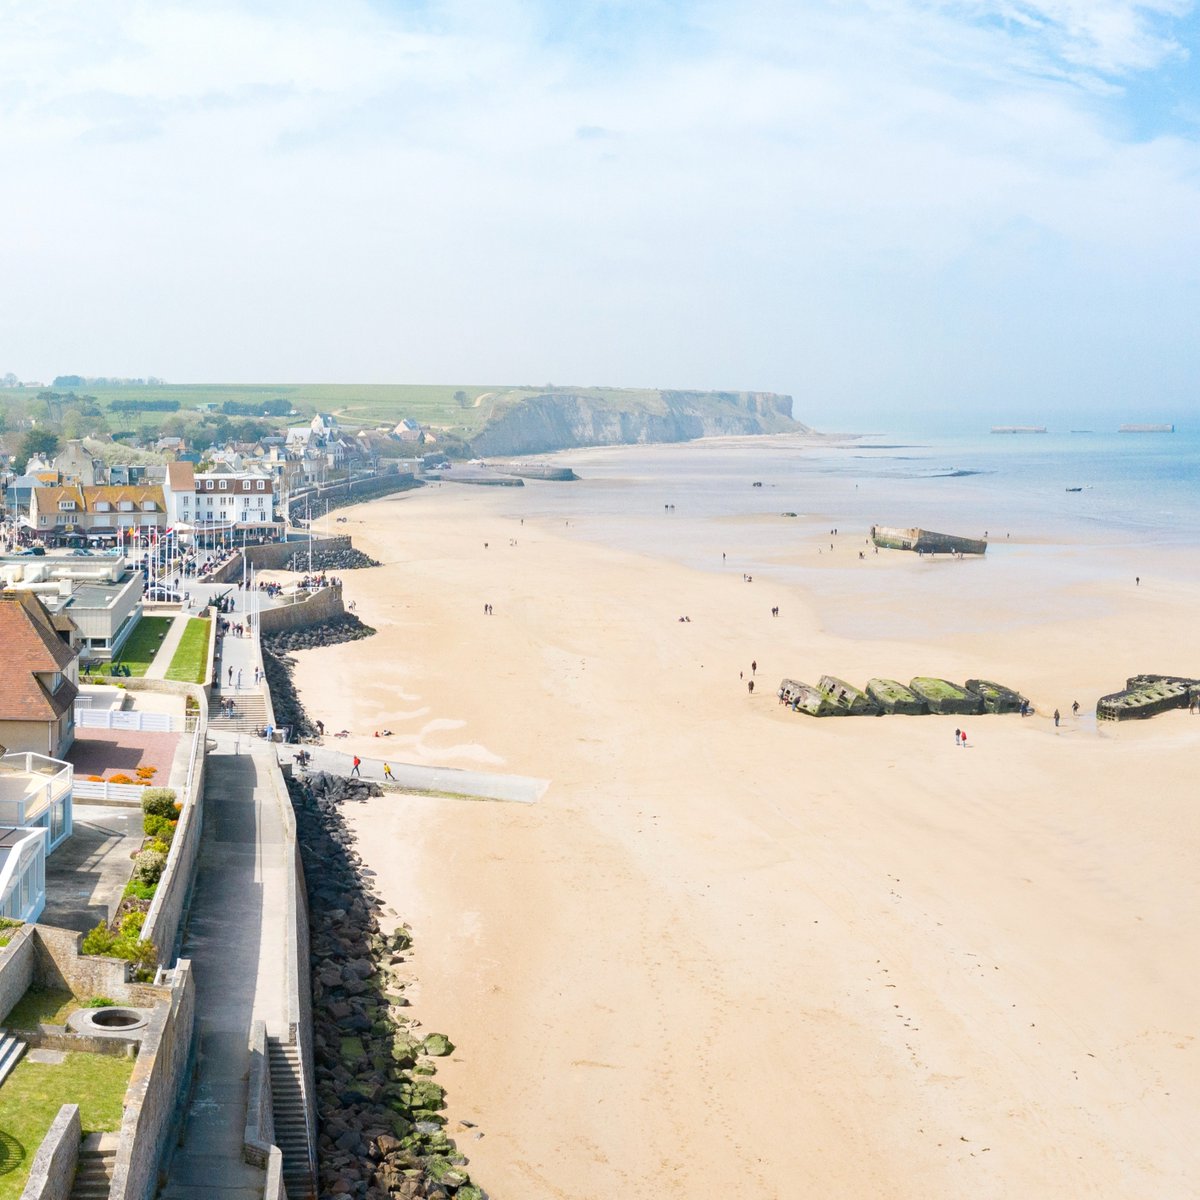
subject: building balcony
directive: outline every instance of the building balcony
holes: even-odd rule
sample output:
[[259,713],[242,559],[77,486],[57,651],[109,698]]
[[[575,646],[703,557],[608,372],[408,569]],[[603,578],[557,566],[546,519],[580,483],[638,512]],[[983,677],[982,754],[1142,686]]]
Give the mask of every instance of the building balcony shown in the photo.
[[[64,822],[61,814],[69,814],[74,770],[71,764],[33,752],[13,752],[0,757],[0,826],[22,827],[38,825],[50,830],[54,845],[69,833],[69,815]],[[57,809],[59,820],[51,820]]]

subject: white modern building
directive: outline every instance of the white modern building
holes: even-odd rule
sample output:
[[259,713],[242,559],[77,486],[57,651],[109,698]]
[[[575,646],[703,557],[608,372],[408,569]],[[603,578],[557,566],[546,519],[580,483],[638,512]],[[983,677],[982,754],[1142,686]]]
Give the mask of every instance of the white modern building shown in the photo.
[[0,746],[0,916],[35,923],[45,907],[46,857],[71,834],[73,826],[72,805],[73,769],[69,763],[36,753],[4,753]]

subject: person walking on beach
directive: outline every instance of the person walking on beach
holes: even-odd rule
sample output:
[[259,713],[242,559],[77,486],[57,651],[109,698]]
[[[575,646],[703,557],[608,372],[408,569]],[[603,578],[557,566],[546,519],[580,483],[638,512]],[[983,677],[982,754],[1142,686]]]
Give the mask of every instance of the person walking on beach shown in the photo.
[[356,754],[353,758],[352,770],[351,774],[352,776],[361,778],[360,768],[361,764],[361,759]]
[[383,774],[385,779],[391,781],[395,780],[389,763],[385,762],[383,765]]
[[1077,718],[1080,707],[1078,701],[1074,701],[1072,705],[1073,714]]
[[959,745],[961,734],[961,730],[957,727],[954,732],[954,743],[957,749]]
[[965,729],[960,732],[961,744],[962,748],[966,748],[967,744],[967,736]]
[[1053,715],[1054,724],[1056,728],[1059,727],[1060,721],[1060,711],[1056,708]]
[[757,664],[755,659],[751,664],[752,676],[756,673]]
[[752,678],[748,683],[748,692],[751,696],[754,691],[754,681]]

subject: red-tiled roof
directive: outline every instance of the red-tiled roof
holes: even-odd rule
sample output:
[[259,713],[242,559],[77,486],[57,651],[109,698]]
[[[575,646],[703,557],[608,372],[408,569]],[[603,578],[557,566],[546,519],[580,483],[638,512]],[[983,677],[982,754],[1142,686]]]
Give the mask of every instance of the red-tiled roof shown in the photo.
[[190,492],[195,490],[194,465],[189,462],[172,462],[167,465],[167,485],[173,491],[186,491]]
[[[58,637],[49,614],[33,593],[0,592],[0,646],[2,650],[3,684],[0,688],[0,720],[56,720],[73,705],[79,689],[64,676],[54,693],[49,690],[52,675],[66,671],[76,653]],[[47,677],[44,683],[39,675]]]

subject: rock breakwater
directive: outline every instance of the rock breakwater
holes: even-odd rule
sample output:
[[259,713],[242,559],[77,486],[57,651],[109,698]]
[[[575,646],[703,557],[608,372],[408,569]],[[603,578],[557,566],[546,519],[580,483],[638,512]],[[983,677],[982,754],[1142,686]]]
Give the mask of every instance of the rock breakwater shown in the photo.
[[271,694],[277,727],[292,729],[294,738],[314,738],[318,733],[315,723],[304,708],[292,678],[295,661],[288,652],[341,644],[373,635],[375,630],[352,614],[347,614],[313,625],[262,636],[261,642],[264,671]]
[[380,925],[382,905],[363,875],[363,864],[341,812],[343,806],[383,794],[375,783],[318,773],[305,780],[288,780],[307,883],[318,1135],[319,1195],[334,1200],[420,1200],[455,1196],[456,1200],[488,1200],[484,1192],[469,1180],[468,1161],[445,1130],[444,1091],[433,1079],[435,1058],[453,1053],[454,1046],[444,1034],[423,1032],[418,1022],[405,1016],[406,957],[412,942],[407,925],[385,934]]
[[381,562],[352,547],[330,547],[314,542],[311,550],[307,547],[297,549],[284,565],[284,569],[302,573],[315,573],[350,570],[382,566]]

